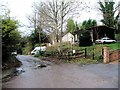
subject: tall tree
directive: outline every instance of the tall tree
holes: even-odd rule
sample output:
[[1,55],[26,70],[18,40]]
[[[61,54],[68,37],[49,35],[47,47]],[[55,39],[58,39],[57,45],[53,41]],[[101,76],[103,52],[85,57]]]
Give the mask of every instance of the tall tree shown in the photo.
[[2,58],[3,62],[7,61],[10,57],[11,56],[11,52],[13,52],[17,50],[19,45],[20,37],[21,39],[20,32],[17,30],[18,26],[18,21],[14,20],[9,17],[2,17]]
[[81,23],[83,24],[79,27],[83,30],[87,29],[86,28],[86,25],[87,21],[85,20]]
[[[55,32],[56,41],[57,43],[59,39],[61,42],[61,39],[57,37],[60,36],[58,35],[62,36],[62,34],[64,26],[69,18],[73,16],[73,14],[75,14],[76,13],[78,8],[81,7],[82,4],[77,1],[77,4],[75,0],[74,1],[72,0],[53,0],[51,1],[43,2],[41,1],[37,6],[37,10],[39,15],[40,14],[44,16],[42,17],[44,22],[44,25],[43,25],[45,29],[47,26],[47,30],[46,28],[45,30],[53,32]],[[39,17],[38,19],[40,20]]]
[[[49,39],[47,34],[43,32],[39,32],[41,33],[37,32],[35,34],[34,30],[29,37],[30,44],[32,45],[32,49],[34,49],[36,43],[37,45],[38,43],[40,45],[44,43],[49,42]],[[40,43],[39,42],[39,40],[41,40]]]
[[99,6],[100,6],[99,10],[100,10],[103,16],[103,19],[101,21],[104,25],[114,28],[115,28],[116,18],[118,21],[118,14],[116,17],[115,14],[117,10],[118,9],[114,8],[114,4],[116,3],[110,0],[107,1],[109,2],[99,2]]
[[[39,7],[37,3],[33,3],[33,7],[32,5],[33,11],[33,15],[28,16],[28,20],[30,21],[30,28],[33,28],[33,31],[30,36],[30,41],[32,45],[32,48],[34,48],[34,46],[37,42],[40,46],[43,42],[43,40],[42,40],[44,35],[45,36],[46,36],[45,31],[44,33],[43,28],[46,29],[45,26],[44,21],[46,16],[42,15],[44,14],[40,12],[43,12],[44,8],[42,7],[43,3],[41,2],[39,5]],[[47,37],[44,37],[45,38]]]
[[92,21],[92,26],[97,26],[97,21],[95,20]]
[[75,31],[75,24],[73,19],[69,19],[67,23],[67,32],[70,32],[71,33]]

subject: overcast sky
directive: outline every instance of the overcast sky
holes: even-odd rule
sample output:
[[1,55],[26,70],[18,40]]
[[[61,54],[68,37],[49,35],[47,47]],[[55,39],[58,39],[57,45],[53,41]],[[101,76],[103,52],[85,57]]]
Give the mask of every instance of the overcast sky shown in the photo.
[[[31,14],[32,13],[32,9],[31,7],[33,3],[34,2],[38,0],[0,0],[0,3],[6,5],[6,3],[8,7],[11,11],[11,16],[14,17],[21,22],[21,24],[25,25],[29,25],[29,20],[28,22],[27,16]],[[102,24],[99,22],[102,17],[103,16],[99,13],[101,12],[98,12],[97,1],[100,1],[98,0],[85,0],[83,1],[88,3],[86,4],[92,8],[93,9],[87,9],[83,11],[82,12],[82,13],[75,18],[74,17],[75,21],[77,21],[79,23],[85,20],[91,19],[95,19],[100,23],[98,24]],[[27,27],[22,27],[24,28],[19,28],[20,31],[23,32],[24,35],[28,34],[30,31]],[[112,0],[115,1],[117,4],[119,0]]]

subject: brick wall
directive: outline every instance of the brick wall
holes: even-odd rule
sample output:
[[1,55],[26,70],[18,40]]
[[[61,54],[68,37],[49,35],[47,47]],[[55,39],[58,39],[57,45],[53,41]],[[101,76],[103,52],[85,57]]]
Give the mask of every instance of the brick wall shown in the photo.
[[116,51],[111,51],[109,55],[111,56],[109,56],[110,60],[110,61],[119,60],[120,58],[120,50],[114,50]]
[[105,64],[115,60],[119,60],[120,58],[120,48],[119,50],[111,51],[110,52],[109,47],[104,47],[104,58],[103,63]]

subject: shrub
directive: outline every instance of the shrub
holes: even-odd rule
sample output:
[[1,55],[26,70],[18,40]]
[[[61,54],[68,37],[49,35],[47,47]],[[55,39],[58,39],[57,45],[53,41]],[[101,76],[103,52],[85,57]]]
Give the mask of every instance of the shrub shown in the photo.
[[79,38],[79,46],[91,46],[92,44],[90,33],[88,31],[84,31],[80,37]]
[[32,49],[32,46],[30,44],[26,44],[26,45],[22,50],[24,55],[29,55]]
[[117,41],[120,41],[120,34],[116,34],[115,37]]

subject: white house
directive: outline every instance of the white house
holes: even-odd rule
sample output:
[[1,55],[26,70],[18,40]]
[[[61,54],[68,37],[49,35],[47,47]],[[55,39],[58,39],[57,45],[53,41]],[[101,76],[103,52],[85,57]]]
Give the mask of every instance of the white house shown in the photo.
[[70,34],[72,33],[69,33],[65,34],[62,38],[62,42],[69,42],[73,44],[74,44],[74,35]]

